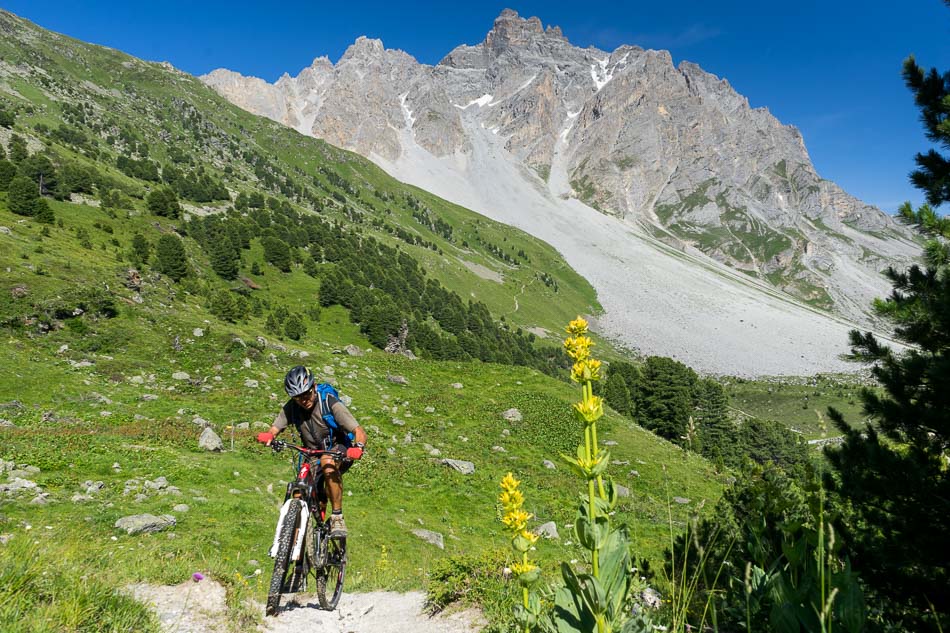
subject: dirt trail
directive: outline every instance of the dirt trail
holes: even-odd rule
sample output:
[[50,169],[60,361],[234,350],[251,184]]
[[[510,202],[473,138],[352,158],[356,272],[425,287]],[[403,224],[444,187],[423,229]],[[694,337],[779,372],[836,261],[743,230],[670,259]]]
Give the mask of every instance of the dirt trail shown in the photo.
[[[415,633],[478,633],[486,624],[480,613],[474,610],[463,611],[443,616],[429,617],[423,613],[424,594],[417,592],[403,594],[392,592],[372,592],[356,594],[345,594],[334,612],[320,611],[315,595],[301,594],[296,603],[282,604],[278,616],[265,618],[263,627],[256,629],[262,633],[299,633],[303,631],[316,630],[327,633],[402,633],[408,631]],[[174,586],[136,585],[128,588],[129,593],[152,608],[157,613],[165,633],[225,633],[229,630],[226,618],[225,591],[221,585],[206,578],[198,584],[190,581]],[[263,614],[263,603],[258,608]]]

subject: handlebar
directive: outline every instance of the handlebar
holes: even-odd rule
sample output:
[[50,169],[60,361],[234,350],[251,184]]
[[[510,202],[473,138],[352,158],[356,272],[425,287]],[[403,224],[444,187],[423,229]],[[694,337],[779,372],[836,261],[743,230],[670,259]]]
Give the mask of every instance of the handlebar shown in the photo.
[[329,450],[312,449],[292,444],[285,441],[275,439],[271,441],[270,445],[273,451],[277,453],[287,448],[295,450],[304,455],[314,457],[319,457],[325,455],[329,455],[339,459],[344,459],[346,456],[345,452]]

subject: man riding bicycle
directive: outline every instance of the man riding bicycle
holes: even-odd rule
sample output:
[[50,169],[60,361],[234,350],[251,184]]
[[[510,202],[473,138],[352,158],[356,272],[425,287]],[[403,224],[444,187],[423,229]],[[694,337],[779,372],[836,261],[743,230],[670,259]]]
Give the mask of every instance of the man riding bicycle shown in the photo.
[[[347,470],[354,460],[360,459],[367,440],[366,433],[343,403],[332,394],[327,394],[325,399],[320,397],[316,389],[316,382],[313,375],[306,367],[296,366],[286,374],[284,388],[290,398],[282,408],[268,432],[259,434],[257,440],[269,446],[275,437],[291,424],[295,426],[305,447],[313,449],[345,452],[347,459],[338,464],[331,455],[323,455],[320,459],[320,466],[324,476],[326,490],[332,509],[330,520],[330,537],[335,538],[346,538],[347,532],[342,511],[342,473]],[[340,434],[352,433],[354,437],[353,445],[347,449]],[[338,428],[334,431],[325,421],[324,415],[332,414]]]

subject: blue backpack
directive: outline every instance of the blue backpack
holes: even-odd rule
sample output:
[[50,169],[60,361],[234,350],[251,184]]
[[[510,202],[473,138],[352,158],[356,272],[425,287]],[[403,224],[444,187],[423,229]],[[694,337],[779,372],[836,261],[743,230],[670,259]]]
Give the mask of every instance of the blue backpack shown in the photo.
[[327,401],[328,396],[331,395],[340,400],[339,392],[330,383],[318,383],[316,386],[316,391],[320,399],[321,410],[323,413],[322,418],[329,428],[332,434],[340,443],[349,448],[352,444],[355,437],[352,432],[342,432],[335,418]]

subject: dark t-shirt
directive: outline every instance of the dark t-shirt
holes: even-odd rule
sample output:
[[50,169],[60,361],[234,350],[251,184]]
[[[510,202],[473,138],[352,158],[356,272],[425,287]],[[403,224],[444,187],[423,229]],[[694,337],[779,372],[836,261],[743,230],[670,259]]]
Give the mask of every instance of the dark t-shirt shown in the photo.
[[329,394],[326,399],[338,426],[337,435],[329,443],[331,431],[323,419],[322,403],[321,398],[317,397],[314,407],[308,411],[291,399],[284,405],[272,425],[281,432],[292,423],[297,430],[305,447],[317,449],[328,449],[340,441],[341,434],[354,431],[358,425],[357,421],[339,399]]

